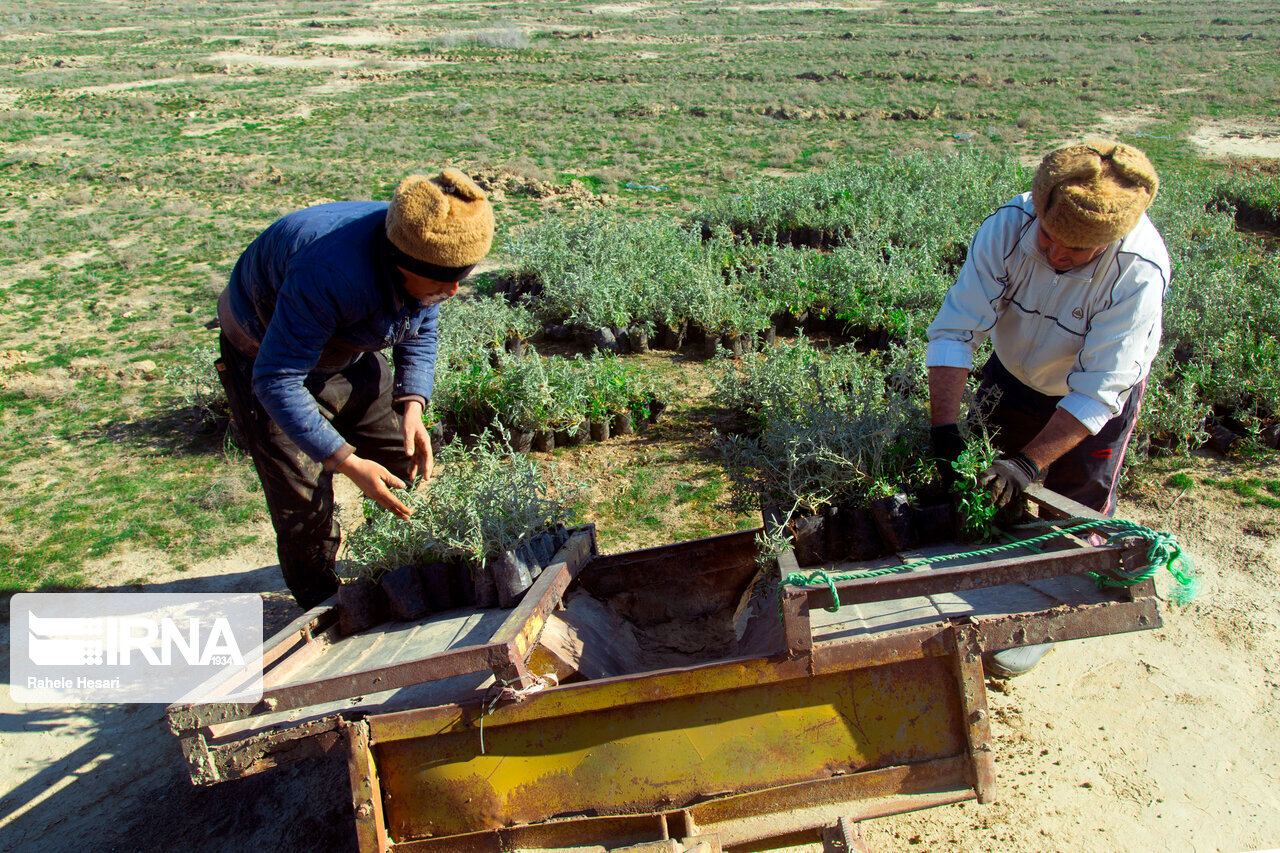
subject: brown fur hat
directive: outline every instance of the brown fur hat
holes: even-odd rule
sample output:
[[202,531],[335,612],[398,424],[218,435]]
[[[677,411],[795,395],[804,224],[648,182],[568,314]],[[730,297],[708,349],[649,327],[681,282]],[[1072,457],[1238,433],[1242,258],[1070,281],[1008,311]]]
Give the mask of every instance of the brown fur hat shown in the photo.
[[443,267],[461,267],[474,264],[486,256],[491,246],[494,227],[493,211],[485,193],[464,173],[455,168],[445,168],[440,175],[430,178],[420,175],[410,175],[400,183],[390,204],[385,225],[388,238],[400,250],[414,258]]
[[1127,144],[1091,138],[1080,144],[1061,148],[1045,156],[1033,179],[1032,198],[1036,213],[1053,237],[1073,248],[1091,248],[1106,245],[1128,234],[1157,194],[1159,181],[1153,166],[1143,152]]

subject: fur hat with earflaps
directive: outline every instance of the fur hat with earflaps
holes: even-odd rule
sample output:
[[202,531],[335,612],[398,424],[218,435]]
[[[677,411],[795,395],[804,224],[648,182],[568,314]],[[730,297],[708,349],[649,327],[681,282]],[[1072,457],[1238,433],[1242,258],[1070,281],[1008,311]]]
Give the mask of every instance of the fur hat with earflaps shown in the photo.
[[385,224],[387,236],[394,246],[410,257],[441,267],[452,268],[469,266],[484,258],[491,247],[494,228],[494,215],[486,195],[467,175],[455,168],[445,168],[440,175],[431,178],[413,174],[401,181],[389,206]]
[[1135,226],[1156,195],[1159,185],[1158,175],[1144,153],[1128,144],[1091,138],[1080,144],[1064,147],[1050,153],[1042,161],[1033,180],[1032,199],[1036,213],[1053,237],[1073,248],[1091,248],[1106,245],[1127,235]]

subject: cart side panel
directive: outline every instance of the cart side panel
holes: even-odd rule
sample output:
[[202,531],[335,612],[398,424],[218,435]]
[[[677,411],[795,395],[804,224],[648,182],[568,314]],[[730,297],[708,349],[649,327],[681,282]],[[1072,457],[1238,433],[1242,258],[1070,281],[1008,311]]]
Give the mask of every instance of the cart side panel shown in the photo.
[[931,657],[902,663],[708,694],[702,693],[610,709],[483,727],[484,754],[478,731],[448,732],[373,744],[386,800],[389,833],[395,842],[531,823],[569,814],[621,814],[683,806],[706,799],[879,768],[919,763],[968,754],[957,679],[951,659]]

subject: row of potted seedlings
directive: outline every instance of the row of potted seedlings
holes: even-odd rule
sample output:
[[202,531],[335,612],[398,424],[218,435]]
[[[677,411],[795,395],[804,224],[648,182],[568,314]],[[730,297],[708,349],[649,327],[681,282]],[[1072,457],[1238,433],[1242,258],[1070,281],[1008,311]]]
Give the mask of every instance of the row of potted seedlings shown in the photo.
[[512,448],[519,452],[544,452],[589,441],[604,441],[616,436],[629,435],[657,422],[668,405],[658,394],[656,383],[647,373],[608,354],[569,358],[543,358],[530,347],[521,355],[491,351],[490,358],[474,359],[444,375],[432,402],[438,421],[436,436],[444,442],[457,434],[467,439],[491,430],[501,431]]
[[367,575],[339,586],[337,603],[341,632],[347,636],[389,621],[418,621],[432,614],[463,608],[513,608],[546,567],[550,566],[572,532],[561,524],[527,538],[514,548],[499,551],[474,570],[465,559],[411,563],[375,575]]
[[843,561],[867,561],[917,548],[956,540],[957,530],[952,502],[949,496],[935,488],[918,494],[900,493],[863,503],[853,501],[827,505],[814,514],[795,516],[787,520],[776,506],[768,508],[763,513],[766,527],[782,533],[790,539],[798,564],[803,567]]
[[[653,349],[679,351],[690,345],[709,359],[723,350],[733,357],[741,357],[763,346],[772,346],[779,336],[791,338],[801,334],[825,336],[838,343],[853,342],[870,349],[884,349],[901,339],[901,331],[880,326],[872,327],[851,322],[836,315],[835,311],[825,306],[815,306],[798,312],[780,311],[770,316],[768,326],[760,330],[740,331],[711,331],[695,321],[687,321],[675,328],[663,322],[591,329],[579,326],[547,323],[542,333],[547,339],[558,341],[573,340],[585,347],[620,354],[649,352]],[[525,341],[514,337],[506,341],[507,352],[522,353],[525,349]]]
[[388,619],[418,620],[429,614],[461,608],[512,607],[568,540],[571,533],[573,484],[556,483],[555,498],[536,459],[510,451],[493,435],[483,435],[472,446],[456,441],[441,449],[439,471],[428,487],[408,490],[398,495],[412,511],[404,520],[367,499],[364,503],[365,522],[351,530],[345,540],[344,565],[355,577],[338,589],[338,611],[345,634],[363,630]]

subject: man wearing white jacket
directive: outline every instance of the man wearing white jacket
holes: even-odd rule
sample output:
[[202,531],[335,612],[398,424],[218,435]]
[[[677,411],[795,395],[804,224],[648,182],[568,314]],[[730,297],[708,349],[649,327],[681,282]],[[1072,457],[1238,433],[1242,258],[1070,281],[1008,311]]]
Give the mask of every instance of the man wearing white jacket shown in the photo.
[[963,448],[956,422],[974,351],[990,334],[994,352],[983,368],[978,401],[994,402],[988,423],[996,429],[995,444],[1003,455],[983,476],[999,503],[1006,503],[1042,476],[1048,487],[1110,516],[1115,510],[1117,476],[1139,412],[1145,383],[1160,340],[1162,301],[1172,276],[1166,246],[1145,212],[1158,190],[1158,177],[1146,156],[1134,147],[1116,142],[1091,140],[1047,154],[1035,175],[1032,190],[999,207],[978,229],[960,273],[928,331],[927,357],[935,456],[952,462]]

